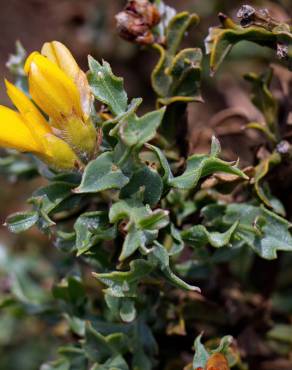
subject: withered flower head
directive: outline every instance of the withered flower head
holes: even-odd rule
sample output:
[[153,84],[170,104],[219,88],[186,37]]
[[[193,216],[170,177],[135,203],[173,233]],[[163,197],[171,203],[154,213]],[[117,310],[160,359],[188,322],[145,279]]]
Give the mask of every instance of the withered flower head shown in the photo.
[[121,12],[116,15],[117,27],[119,33],[121,37],[129,41],[134,42],[140,44],[151,44],[155,42],[155,38],[152,32],[152,28],[157,25],[160,21],[160,15],[158,9],[152,4],[147,0],[130,0],[127,4],[122,12]]

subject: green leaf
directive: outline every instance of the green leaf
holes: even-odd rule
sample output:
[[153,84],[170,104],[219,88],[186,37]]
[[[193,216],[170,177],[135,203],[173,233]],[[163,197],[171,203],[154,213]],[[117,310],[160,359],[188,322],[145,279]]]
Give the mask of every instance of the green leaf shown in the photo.
[[191,25],[196,25],[199,19],[197,15],[186,12],[182,12],[174,16],[169,23],[166,30],[166,36],[165,48],[158,44],[153,45],[155,49],[159,52],[160,56],[159,60],[152,73],[151,78],[153,88],[159,97],[158,102],[163,105],[168,105],[174,102],[180,101],[184,102],[193,101],[201,101],[200,88],[202,54],[200,49],[194,48],[184,49],[176,54],[186,32]]
[[152,370],[153,368],[153,364],[150,360],[146,353],[143,351],[139,350],[134,352],[132,366],[133,366],[133,370]]
[[275,198],[272,198],[267,190],[263,187],[263,181],[264,179],[274,166],[278,166],[281,162],[281,158],[280,154],[275,151],[265,158],[261,160],[259,164],[255,168],[254,183],[254,187],[257,194],[259,198],[264,204],[283,216],[285,215],[285,211],[279,202],[275,202]]
[[11,215],[7,218],[5,223],[4,225],[8,227],[9,231],[15,233],[19,233],[27,230],[33,226],[34,225],[35,225],[38,220],[39,217],[37,212],[18,212]]
[[227,206],[223,220],[224,224],[231,224],[237,221],[239,221],[234,238],[241,240],[252,248],[257,253],[262,257],[266,259],[276,259],[278,251],[292,251],[292,238],[290,230],[291,226],[292,226],[288,221],[263,207],[257,207],[246,204],[231,204]]
[[139,220],[150,214],[150,208],[145,206],[142,202],[134,199],[128,199],[126,200],[122,200],[113,204],[110,210],[109,215],[109,219],[111,223],[115,223],[119,221],[124,219],[128,219],[132,223],[136,224]]
[[161,229],[168,225],[169,223],[169,211],[164,210],[160,209],[156,209],[150,214],[138,220],[137,225],[141,228],[147,230],[152,230]]
[[158,51],[160,55],[159,60],[157,64],[153,70],[151,76],[151,81],[153,89],[155,92],[159,97],[167,97],[169,92],[172,81],[172,77],[165,73],[165,72],[169,66],[173,57],[168,55],[166,50],[160,45],[158,44],[154,44],[153,47]]
[[201,87],[201,71],[202,53],[201,49],[194,48],[192,49],[185,49],[181,51],[173,58],[172,63],[165,71],[170,77],[172,82],[166,96],[158,100],[161,105],[168,105],[178,101],[191,102],[193,101],[202,102],[200,87]]
[[107,213],[99,211],[91,212],[84,213],[79,217],[75,223],[74,227],[76,234],[76,247],[79,255],[87,251],[99,241],[104,240],[113,240],[115,236],[116,231],[114,227],[109,227],[109,223]]
[[158,346],[150,328],[143,319],[139,318],[135,322],[134,326],[133,339],[133,356],[131,369],[140,370],[153,370],[155,363],[154,357],[156,357],[158,353]]
[[263,46],[267,46],[272,48],[276,48],[277,42],[291,44],[292,38],[291,32],[284,30],[277,30],[276,28],[272,30],[268,30],[263,27],[255,26],[247,27],[242,27],[236,24],[228,17],[223,14],[220,14],[219,18],[222,24],[222,28],[216,27],[211,27],[209,30],[209,34],[205,41],[205,46],[207,54],[210,54],[210,62],[211,74],[215,73],[222,62],[231,50],[234,45],[243,40],[253,42]]
[[112,72],[110,65],[104,61],[100,65],[100,63],[89,56],[89,59],[88,59],[90,71],[88,75],[88,80],[91,87],[94,95],[96,99],[107,105],[112,113],[116,116],[122,114],[126,111],[127,107],[127,95],[123,87],[123,79],[115,76]]
[[59,354],[66,359],[67,359],[70,365],[69,370],[87,370],[89,365],[86,357],[84,352],[81,348],[77,347],[69,346],[65,346],[67,347],[59,347]]
[[184,243],[180,232],[171,222],[170,227],[170,232],[171,242],[172,240],[171,246],[167,248],[169,256],[171,256],[179,254],[183,249],[184,247]]
[[[50,227],[55,225],[55,222],[51,220],[51,216],[57,213],[62,210],[62,206],[68,201],[73,200],[74,195],[73,195],[72,191],[75,185],[76,184],[68,182],[62,181],[53,181],[47,186],[41,188],[34,192],[32,197],[27,201],[32,204],[35,211],[38,212],[38,227],[46,231]],[[75,201],[72,202],[76,205]]]
[[118,355],[108,360],[103,364],[102,365],[98,364],[94,364],[90,369],[91,370],[129,370],[129,368],[126,362],[123,358],[122,356]]
[[212,353],[222,353],[223,355],[227,355],[228,351],[228,350],[230,346],[233,341],[233,337],[229,335],[222,337],[221,339],[218,347],[213,350],[212,349]]
[[125,322],[133,322],[136,317],[137,313],[135,307],[134,301],[130,299],[123,299],[121,303],[120,314],[121,319]]
[[70,276],[65,278],[58,284],[54,286],[52,291],[55,298],[63,301],[69,304],[72,308],[74,307],[78,309],[84,306],[86,299],[86,295],[84,287],[82,282],[79,277],[75,276]]
[[134,224],[129,227],[129,228],[123,244],[121,253],[118,260],[122,261],[126,259],[132,255],[139,247],[145,247],[145,245],[147,241],[146,237],[142,230],[137,229]]
[[49,184],[48,186],[38,189],[28,201],[33,204],[40,210],[46,214],[48,214],[57,208],[62,202],[68,198],[73,195],[72,190],[75,185],[68,182],[57,181]]
[[238,362],[238,358],[234,357],[235,352],[234,350],[230,352],[230,346],[233,340],[233,336],[225,336],[221,339],[218,347],[208,352],[205,347],[201,342],[202,334],[200,334],[196,339],[194,343],[195,353],[192,365],[194,369],[205,369],[209,358],[213,354],[218,353],[222,353],[227,359],[230,366],[234,366]]
[[167,186],[173,177],[169,164],[164,154],[160,149],[155,146],[152,145],[148,143],[147,142],[146,147],[153,151],[156,155],[159,161],[164,173],[163,172],[163,177],[162,177],[164,185]]
[[56,231],[56,235],[55,246],[61,251],[66,253],[73,252],[75,248],[75,244],[76,238],[75,232],[66,232],[59,230]]
[[137,314],[135,306],[135,302],[134,299],[121,297],[116,297],[106,294],[105,295],[105,300],[107,304],[113,315],[124,322],[128,323],[133,322],[136,318]]
[[75,316],[65,313],[64,316],[67,321],[71,331],[75,334],[81,337],[83,337],[85,333],[85,321]]
[[74,189],[74,193],[94,193],[110,189],[120,189],[127,184],[129,180],[116,165],[113,160],[113,152],[105,152],[98,157],[87,165],[84,171],[81,183],[79,187]]
[[127,185],[121,190],[120,195],[121,198],[128,198],[140,191],[141,188],[143,188],[143,201],[151,206],[153,206],[158,203],[161,197],[163,185],[162,180],[158,173],[147,166],[143,166],[143,167],[134,172]]
[[218,232],[209,232],[204,225],[196,225],[186,230],[182,231],[181,235],[183,240],[197,247],[205,245],[208,243],[212,246],[216,248],[220,248],[230,244],[230,240],[235,232],[238,225],[238,220],[225,232],[222,233]]
[[171,19],[167,28],[166,35],[166,43],[168,51],[171,55],[176,53],[181,42],[186,32],[191,25],[197,25],[199,22],[199,17],[195,14],[190,14],[187,12],[182,12],[177,14]]
[[200,334],[195,340],[194,344],[195,352],[194,358],[193,360],[193,364],[192,364],[194,369],[202,368],[203,369],[205,368],[209,357],[210,357],[209,353],[207,351],[204,346],[201,342],[202,334]]
[[158,266],[162,272],[163,274],[169,282],[179,288],[187,290],[196,291],[200,292],[200,288],[188,284],[182,280],[177,276],[174,274],[170,267],[170,262],[168,253],[166,249],[160,243],[156,242],[154,242],[155,246],[151,252],[148,256],[148,259],[150,263]]
[[204,155],[196,154],[188,158],[187,162],[187,166],[185,172],[181,175],[170,180],[170,185],[176,188],[183,189],[191,189],[195,187],[200,179],[201,178],[217,172],[227,173],[236,175],[245,179],[249,179],[237,166],[232,163],[226,162],[222,160],[211,155]]
[[[1,244],[0,249],[1,256],[0,261],[0,266],[1,276],[9,281],[9,290],[4,289],[1,295],[0,302],[0,307],[4,309],[9,307],[19,309],[21,314],[31,313],[40,314],[47,310],[47,304],[51,299],[49,291],[43,289],[43,284],[48,275],[54,276],[53,270],[46,259],[37,254],[35,250],[28,253],[17,255]],[[40,269],[40,265],[46,268],[44,269]],[[5,333],[5,329],[2,334],[3,336]],[[5,320],[5,315],[2,321]]]
[[246,74],[244,78],[252,84],[252,94],[251,99],[253,103],[261,112],[264,116],[267,127],[273,135],[278,136],[278,103],[269,88],[273,73],[271,68],[268,71],[260,75],[253,73]]
[[66,359],[60,359],[58,360],[43,364],[40,368],[40,370],[70,370],[70,362]]
[[161,108],[161,109],[154,111],[148,113],[141,117],[138,117],[134,114],[120,123],[119,133],[122,140],[127,146],[132,147],[141,147],[145,143],[149,141],[154,137],[159,126],[163,118],[165,112],[165,108]]
[[6,176],[8,179],[12,179],[13,181],[23,179],[31,179],[39,174],[37,168],[36,163],[31,160],[32,158],[16,152],[12,152],[11,154],[3,156],[1,154],[0,161],[0,169],[1,177]]
[[83,347],[87,356],[90,360],[95,362],[102,363],[119,355],[119,352],[123,353],[126,349],[127,343],[127,337],[121,333],[117,333],[111,334],[105,337],[94,329],[90,323],[87,323],[85,331],[85,339]]
[[94,276],[108,287],[105,291],[105,293],[111,296],[116,297],[137,297],[137,286],[140,281],[145,277],[153,270],[153,266],[148,262],[144,260],[135,260],[130,263],[130,270],[125,272],[117,271],[112,272],[108,273],[93,273],[93,277]]
[[145,246],[153,242],[158,235],[158,231],[169,223],[168,212],[160,209],[153,211],[148,206],[144,206],[141,202],[135,199],[128,199],[117,202],[110,208],[109,218],[111,223],[115,223],[121,220],[126,220],[128,222],[124,230],[128,232],[124,241],[121,254],[119,258],[122,261],[132,255],[140,246],[145,253]]
[[118,132],[119,126],[117,123],[121,121],[125,121],[126,120],[134,114],[143,101],[142,98],[133,98],[131,102],[127,108],[127,110],[119,115],[103,123],[103,127],[106,128],[111,127],[109,126],[115,125],[110,131],[110,135],[112,136],[116,136]]

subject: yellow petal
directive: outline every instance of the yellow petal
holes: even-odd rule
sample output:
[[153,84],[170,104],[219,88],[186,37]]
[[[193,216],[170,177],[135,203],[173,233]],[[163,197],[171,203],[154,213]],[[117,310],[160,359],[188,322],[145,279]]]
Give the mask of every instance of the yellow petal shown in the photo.
[[41,145],[37,142],[26,125],[22,118],[20,114],[4,106],[0,106],[0,146],[7,148],[16,149],[20,151],[25,151],[29,152],[42,153],[43,149]]
[[47,154],[44,160],[51,166],[57,169],[62,170],[70,170],[76,168],[76,165],[80,162],[75,153],[66,142],[56,136],[52,134],[47,134],[45,138],[46,142]]
[[71,78],[74,82],[76,80],[79,73],[80,69],[77,63],[69,50],[66,46],[61,43],[57,41],[50,42],[46,42],[42,47],[41,54],[45,56],[50,60],[56,64],[61,69],[65,72],[67,76]]
[[66,75],[72,79],[78,88],[81,100],[82,109],[86,119],[88,118],[93,100],[93,96],[85,73],[80,69],[76,61],[69,50],[65,45],[60,42],[56,41],[52,41],[44,44],[42,48],[41,53],[58,66]]
[[63,116],[69,116],[73,114],[80,116],[82,116],[82,112],[80,102],[80,95],[76,86],[70,78],[55,64],[39,53],[33,53],[28,58],[25,65],[25,71],[28,75],[29,81],[29,87],[30,93],[34,101],[39,105],[41,109],[51,117],[58,121],[62,120]]
[[5,82],[7,89],[7,93],[13,103],[20,113],[23,119],[27,126],[30,130],[36,141],[41,140],[45,134],[52,132],[51,128],[44,117],[37,108],[31,101],[22,91],[8,81],[6,79]]

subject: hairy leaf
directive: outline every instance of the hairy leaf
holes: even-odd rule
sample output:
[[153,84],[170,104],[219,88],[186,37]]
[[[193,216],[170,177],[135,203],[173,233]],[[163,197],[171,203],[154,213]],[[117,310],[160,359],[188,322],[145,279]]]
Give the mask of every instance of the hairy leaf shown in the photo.
[[141,117],[138,117],[134,114],[129,117],[120,123],[120,136],[122,140],[127,146],[134,147],[141,147],[145,143],[152,139],[155,136],[157,129],[161,123],[166,108],[161,108],[161,109],[154,111],[148,113]]
[[123,114],[127,108],[127,95],[123,87],[123,79],[115,76],[112,72],[110,65],[104,61],[100,65],[100,63],[89,56],[88,60],[89,64],[90,72],[88,76],[89,83],[92,89],[94,95],[96,99],[107,105],[112,113],[116,116]]
[[155,246],[153,250],[149,255],[148,258],[151,264],[157,264],[161,270],[163,274],[170,283],[180,288],[188,290],[196,291],[200,292],[200,288],[188,284],[182,280],[176,275],[173,272],[170,267],[170,263],[169,256],[167,251],[160,243],[156,242],[155,241]]
[[220,248],[224,246],[229,245],[230,240],[236,229],[238,225],[238,222],[235,222],[227,231],[222,233],[218,232],[209,232],[204,225],[197,225],[185,230],[181,233],[182,239],[196,247],[202,246],[208,243],[212,246],[216,248]]
[[19,233],[27,230],[34,225],[35,225],[38,220],[39,217],[37,212],[18,212],[11,215],[6,219],[5,224],[11,232],[15,233]]
[[219,206],[218,210],[221,214],[217,214],[213,209],[217,207],[216,205],[208,206],[203,210],[203,214],[207,217],[209,223],[212,220],[213,225],[223,225],[230,226],[237,222],[238,224],[231,240],[231,245],[239,241],[247,245],[263,258],[268,259],[276,259],[278,251],[292,251],[292,236],[290,231],[291,225],[288,221],[263,207],[259,207],[249,204],[230,204],[226,206]]
[[163,185],[162,180],[158,173],[147,166],[144,166],[134,172],[127,185],[121,190],[120,197],[123,198],[128,198],[134,195],[142,189],[143,189],[143,201],[151,206],[153,206],[158,203],[161,197]]
[[165,227],[169,222],[168,212],[157,208],[154,212],[148,207],[143,205],[140,201],[133,199],[126,199],[128,200],[123,200],[116,203],[111,207],[109,215],[110,222],[115,223],[121,220],[127,221],[127,225],[124,227],[127,234],[124,241],[121,254],[119,258],[122,261],[132,255],[140,247],[144,250],[146,246],[153,242],[158,235],[159,230]]
[[89,249],[99,241],[104,240],[110,240],[114,239],[116,231],[115,227],[109,227],[109,223],[107,213],[99,211],[91,212],[84,213],[75,221],[74,227],[76,234],[76,247],[79,255],[85,252]]
[[[200,179],[201,178],[207,176],[216,172],[220,172],[233,174],[243,178],[247,179],[247,177],[234,163],[230,163],[217,158],[219,148],[215,150],[214,147],[215,144],[212,144],[212,150],[210,155],[196,154],[188,158],[187,162],[187,166],[185,172],[181,175],[170,180],[170,186],[181,189],[191,189],[195,187]],[[217,139],[213,138],[213,142]]]
[[113,152],[105,152],[95,159],[88,164],[84,171],[81,183],[79,187],[74,189],[74,193],[94,193],[110,189],[120,189],[127,184],[129,180],[116,165],[113,160]]
[[108,287],[105,291],[105,293],[111,296],[116,297],[136,297],[137,293],[137,286],[139,282],[153,270],[153,266],[148,262],[144,260],[135,260],[130,263],[130,270],[126,272],[118,271],[111,272],[107,273],[93,273],[93,277],[94,276]]

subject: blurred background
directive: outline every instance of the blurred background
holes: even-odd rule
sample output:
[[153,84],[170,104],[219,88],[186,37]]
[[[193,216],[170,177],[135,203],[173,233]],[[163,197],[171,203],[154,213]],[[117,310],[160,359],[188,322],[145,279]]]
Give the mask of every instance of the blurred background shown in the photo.
[[[58,40],[66,44],[83,68],[87,70],[87,55],[91,54],[98,59],[102,58],[110,62],[115,74],[124,77],[126,89],[130,97],[141,97],[145,100],[142,110],[152,109],[154,104],[149,75],[157,59],[155,52],[126,42],[117,35],[114,16],[122,9],[126,2],[122,0],[0,0],[1,9],[0,14],[1,33],[0,42],[0,74],[2,78],[0,93],[1,104],[9,104],[5,91],[3,77],[11,78],[5,65],[10,54],[14,53],[16,40],[20,41],[29,54],[32,50],[39,50],[45,41]],[[26,313],[20,309],[15,309],[12,317],[6,309],[10,302],[1,302],[1,295],[10,291],[25,303],[26,295],[38,302],[45,303],[51,286],[61,273],[58,268],[59,258],[48,238],[42,235],[35,229],[17,236],[8,233],[4,227],[0,226],[0,308],[0,370],[37,370],[41,363],[54,357],[56,348],[59,343],[55,338],[60,338],[60,342],[64,341],[64,329],[60,324],[56,325],[36,316],[28,316],[27,312],[37,313],[37,303],[34,307],[27,306]],[[205,104],[192,104],[189,109],[190,139],[190,152],[208,151],[209,140],[214,131],[220,137],[226,157],[232,159],[240,157],[243,165],[248,165],[251,157],[250,148],[239,127],[241,123],[241,113],[248,114],[250,120],[256,119],[258,114],[248,99],[249,87],[242,77],[245,72],[258,72],[268,67],[268,61],[274,58],[274,53],[270,50],[248,43],[240,43],[233,51],[214,79],[210,79],[206,57],[204,61],[203,92]],[[166,0],[167,4],[179,10],[187,10],[197,12],[201,18],[201,24],[191,31],[186,41],[187,45],[201,47],[208,32],[208,27],[218,24],[217,15],[220,10],[234,17],[242,1],[232,0]],[[3,175],[0,179],[0,220],[1,226],[10,213],[27,208],[25,200],[39,184],[38,179],[28,182],[24,179],[19,180]],[[247,1],[250,5],[268,8],[277,19],[284,21],[291,18],[292,0],[267,1]],[[221,112],[226,109],[233,109],[238,112],[238,118],[229,122],[227,131],[223,126],[216,128]]]

